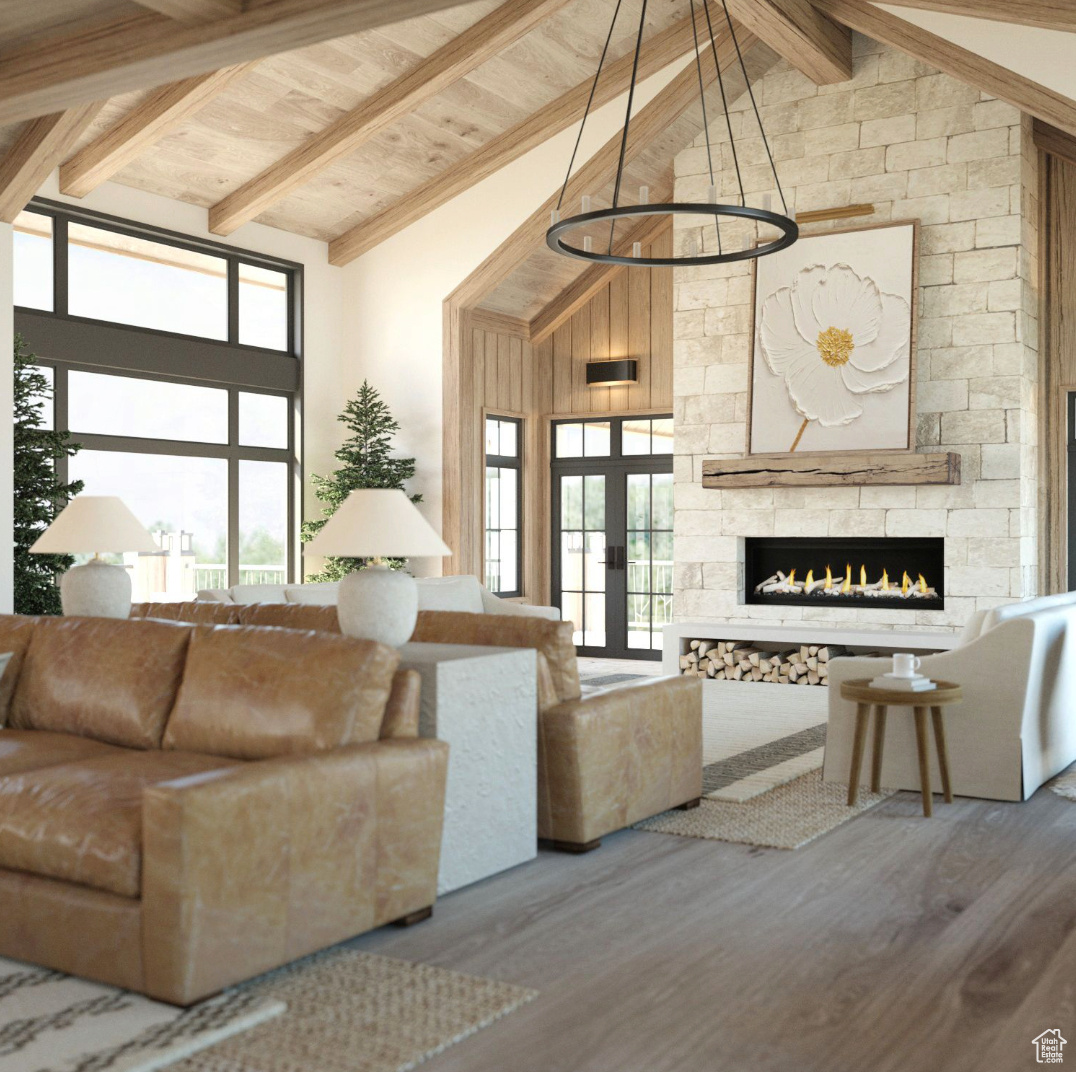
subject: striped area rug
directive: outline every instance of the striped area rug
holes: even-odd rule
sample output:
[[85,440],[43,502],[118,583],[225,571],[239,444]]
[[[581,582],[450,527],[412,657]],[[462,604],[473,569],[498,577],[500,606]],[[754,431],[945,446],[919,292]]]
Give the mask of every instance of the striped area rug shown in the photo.
[[153,1072],[281,1014],[286,1008],[284,1001],[250,990],[233,990],[184,1010],[122,990],[72,977],[51,970],[0,958],[0,1072]]

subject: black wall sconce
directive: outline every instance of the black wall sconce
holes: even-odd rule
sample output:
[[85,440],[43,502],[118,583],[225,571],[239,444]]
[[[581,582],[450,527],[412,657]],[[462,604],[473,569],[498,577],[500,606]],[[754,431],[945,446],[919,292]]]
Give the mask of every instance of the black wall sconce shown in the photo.
[[637,359],[620,359],[614,360],[588,362],[586,366],[586,386],[602,387],[633,384],[638,383]]

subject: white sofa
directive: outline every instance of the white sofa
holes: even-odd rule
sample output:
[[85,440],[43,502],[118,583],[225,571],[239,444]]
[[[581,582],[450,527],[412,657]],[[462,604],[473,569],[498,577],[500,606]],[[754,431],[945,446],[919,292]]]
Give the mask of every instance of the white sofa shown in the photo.
[[[517,603],[502,599],[490,592],[473,576],[464,575],[417,579],[419,610],[454,611],[503,615],[524,615],[559,620],[560,612],[558,608]],[[326,605],[336,605],[338,586],[336,582],[287,585],[260,584],[256,585],[237,585],[227,589],[204,589],[197,593],[197,600],[242,604],[291,602]]]
[[[964,702],[944,709],[953,792],[959,795],[1011,801],[1026,800],[1037,788],[1076,760],[1076,612],[1076,592],[1002,606],[974,617],[968,624],[960,645],[953,650],[922,658],[922,674],[962,685]],[[833,660],[829,667],[829,711],[823,780],[848,783],[856,704],[840,699],[840,683],[849,679],[871,678],[892,668],[890,659],[852,657]],[[913,719],[907,709],[892,709],[887,721],[881,782],[885,787],[918,791],[920,785]],[[930,750],[933,788],[941,790],[934,746]],[[929,707],[929,693],[923,693],[920,702]]]

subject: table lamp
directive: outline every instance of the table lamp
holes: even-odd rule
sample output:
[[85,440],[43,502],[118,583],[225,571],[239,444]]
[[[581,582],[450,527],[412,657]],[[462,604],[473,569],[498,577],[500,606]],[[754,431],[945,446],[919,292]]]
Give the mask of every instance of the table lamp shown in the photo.
[[418,592],[414,579],[406,572],[390,569],[384,562],[385,558],[438,557],[450,555],[450,550],[403,492],[395,489],[357,489],[352,492],[307,547],[309,553],[321,556],[370,558],[374,561],[364,569],[347,574],[340,582],[337,607],[341,631],[347,635],[375,640],[397,648],[411,638],[417,619]]
[[127,551],[154,552],[159,550],[155,541],[119,497],[80,495],[70,501],[30,549],[32,553],[49,554],[94,553],[94,558],[85,564],[71,568],[60,578],[61,602],[64,615],[118,618],[127,618],[130,612],[132,589],[131,579],[124,567],[107,563],[100,558],[101,553],[118,553]]

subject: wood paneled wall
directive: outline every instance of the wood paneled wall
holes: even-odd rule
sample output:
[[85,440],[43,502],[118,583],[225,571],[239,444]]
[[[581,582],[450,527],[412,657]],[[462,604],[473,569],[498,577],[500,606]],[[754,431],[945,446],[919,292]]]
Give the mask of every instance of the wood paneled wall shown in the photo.
[[[672,410],[673,270],[630,268],[615,274],[607,285],[550,336],[532,348],[527,322],[445,303],[443,535],[455,554],[443,564],[446,573],[484,575],[484,418],[487,412],[524,418],[523,549],[523,593],[526,601],[545,604],[549,599],[550,538],[549,421],[553,417],[660,412]],[[586,362],[609,357],[634,357],[638,362],[639,383],[625,387],[587,388],[585,381]],[[659,257],[672,255],[671,231],[656,239],[652,248]]]
[[[614,276],[608,284],[555,332],[534,347],[535,403],[542,416],[558,416],[672,410],[673,292],[672,269],[627,268]],[[635,385],[605,388],[587,388],[585,380],[586,365],[589,361],[624,357],[637,358],[639,381]],[[671,230],[656,240],[651,248],[655,256],[672,256]]]
[[1040,167],[1044,255],[1042,259],[1042,354],[1043,476],[1046,486],[1046,513],[1043,537],[1044,587],[1048,593],[1068,590],[1068,447],[1067,393],[1076,390],[1076,140],[1071,142],[1073,160],[1043,153]]

